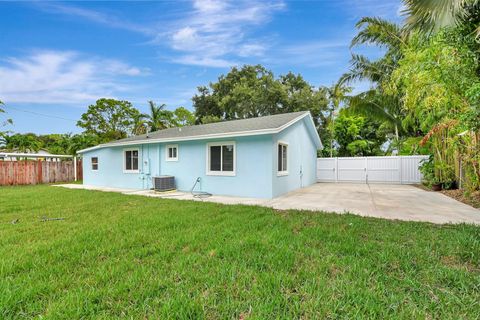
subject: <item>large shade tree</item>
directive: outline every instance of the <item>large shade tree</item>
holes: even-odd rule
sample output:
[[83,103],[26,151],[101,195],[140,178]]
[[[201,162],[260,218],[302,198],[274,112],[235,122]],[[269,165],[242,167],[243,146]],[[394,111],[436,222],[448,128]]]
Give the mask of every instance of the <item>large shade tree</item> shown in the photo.
[[275,78],[272,72],[259,65],[246,65],[241,68],[232,68],[228,74],[220,76],[217,82],[210,83],[208,87],[202,86],[198,88],[198,93],[192,98],[198,123],[212,122],[220,120],[227,120],[238,119],[299,111],[310,111],[317,125],[326,119],[326,113],[328,106],[328,101],[325,90],[311,86],[302,76],[291,73]]
[[136,124],[140,113],[130,102],[103,98],[98,100],[97,100],[95,104],[89,106],[87,112],[82,114],[81,118],[77,123],[78,126],[85,129],[85,133],[96,135],[99,139],[100,142],[104,142],[124,138],[131,134],[134,130]]
[[335,138],[337,145],[337,149],[335,153],[338,156],[370,156],[382,154],[381,146],[386,140],[384,132],[381,129],[381,124],[373,118],[366,116],[361,116],[351,112],[347,109],[341,109],[334,123],[330,123],[335,133]]

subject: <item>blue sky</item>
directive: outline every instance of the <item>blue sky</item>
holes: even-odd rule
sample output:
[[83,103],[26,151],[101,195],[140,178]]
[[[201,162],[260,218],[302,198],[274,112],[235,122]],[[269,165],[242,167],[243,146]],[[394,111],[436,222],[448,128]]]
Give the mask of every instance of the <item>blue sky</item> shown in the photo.
[[[400,0],[328,0],[306,1],[205,1],[114,2],[0,2],[2,21],[0,28],[0,100],[5,101],[7,113],[15,122],[9,129],[16,132],[53,133],[80,132],[74,123],[97,98],[106,97],[129,100],[142,111],[147,111],[147,99],[166,104],[170,110],[180,106],[191,108],[191,98],[199,85],[206,85],[228,71],[232,66],[246,64],[262,64],[278,75],[290,71],[301,74],[314,86],[331,85],[348,69],[350,54],[349,43],[355,32],[355,23],[363,16],[376,16],[399,21]],[[380,55],[376,48],[355,49],[372,57]]]

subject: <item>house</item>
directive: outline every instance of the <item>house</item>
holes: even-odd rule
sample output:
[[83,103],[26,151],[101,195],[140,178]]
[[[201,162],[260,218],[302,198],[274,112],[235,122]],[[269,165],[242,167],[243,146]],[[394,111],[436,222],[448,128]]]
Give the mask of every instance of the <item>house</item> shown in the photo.
[[316,183],[316,165],[317,151],[322,145],[312,118],[309,112],[297,112],[262,117],[167,129],[103,144],[79,151],[83,156],[83,182],[87,185],[124,188],[152,189],[152,177],[163,175],[174,176],[177,190],[190,191],[198,177],[200,179],[196,189],[218,195],[224,195],[261,198],[273,198],[293,190]]
[[27,149],[24,153],[17,150],[5,151],[7,150],[0,150],[0,160],[5,161],[31,160],[55,161],[60,161],[60,159],[55,157],[48,151],[44,149],[41,149],[37,151],[31,151]]

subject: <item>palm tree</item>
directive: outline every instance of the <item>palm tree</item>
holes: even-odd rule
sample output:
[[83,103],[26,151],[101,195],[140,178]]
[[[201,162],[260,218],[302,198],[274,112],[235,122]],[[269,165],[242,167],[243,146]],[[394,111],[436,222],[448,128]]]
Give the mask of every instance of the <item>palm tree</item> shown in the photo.
[[148,115],[144,114],[143,114],[139,112],[139,113],[133,116],[133,120],[132,133],[134,135],[138,135],[145,134],[147,131],[147,127],[149,126],[148,121]]
[[348,98],[348,109],[355,113],[367,116],[387,124],[391,127],[395,137],[395,141],[398,143],[402,129],[403,111],[400,96],[391,96],[387,95],[383,92],[381,84],[389,80],[392,73],[398,65],[399,60],[402,58],[402,48],[406,46],[409,40],[410,34],[406,32],[398,25],[380,18],[365,17],[360,20],[356,26],[359,30],[358,34],[352,39],[351,48],[361,45],[368,44],[373,44],[379,47],[386,49],[385,55],[380,59],[373,61],[362,55],[352,53],[351,66],[350,70],[341,77],[339,81],[342,83],[349,83],[360,80],[369,81],[375,88]]
[[157,105],[152,101],[148,101],[150,109],[150,114],[146,116],[147,122],[151,131],[156,131],[164,129],[169,127],[169,120],[170,120],[168,115],[169,111],[165,110],[166,104]]
[[[3,127],[9,124],[11,124],[14,122],[10,119],[6,119],[6,120],[0,123],[0,127]],[[5,104],[0,100],[0,113],[5,113],[5,111],[1,106]]]
[[1,150],[7,147],[7,145],[8,133],[6,132],[0,132],[0,150]]
[[394,131],[395,139],[398,144],[400,136],[400,132],[402,129],[402,120],[405,116],[401,102],[398,97],[386,95],[381,93],[377,90],[370,90],[348,98],[348,109],[358,114],[362,114],[364,115],[388,124]]
[[77,151],[83,149],[91,147],[96,145],[99,143],[98,138],[97,136],[93,134],[81,133],[82,134],[77,134],[71,137],[70,145],[68,151],[68,153],[72,155],[76,155]]
[[379,83],[390,76],[397,65],[401,55],[401,48],[408,42],[408,34],[402,31],[401,27],[384,19],[373,17],[363,17],[355,26],[360,30],[356,36],[351,41],[351,48],[367,44],[373,44],[379,47],[387,49],[386,54],[380,60],[373,61],[362,55],[356,54],[352,54],[351,69],[340,78],[340,82],[345,83],[349,83],[359,80],[367,80],[373,83]]
[[347,94],[351,92],[352,88],[347,86],[343,82],[338,82],[330,88],[327,88],[327,96],[329,100],[329,118],[331,123],[330,128],[330,157],[333,157],[333,148],[334,132],[334,128],[333,124],[334,122],[335,112],[340,108],[341,102],[345,100]]
[[4,136],[6,148],[8,150],[14,151],[18,151],[23,153],[27,152],[31,153],[36,152],[40,149],[42,145],[40,141],[32,134],[16,134],[9,136]]
[[[479,4],[479,0],[404,0],[405,8],[402,13],[408,16],[405,23],[407,30],[417,29],[429,33],[437,31],[441,28],[460,24],[471,17],[472,15],[476,15],[475,11],[479,9],[475,7]],[[480,35],[480,30],[477,26],[477,35]]]

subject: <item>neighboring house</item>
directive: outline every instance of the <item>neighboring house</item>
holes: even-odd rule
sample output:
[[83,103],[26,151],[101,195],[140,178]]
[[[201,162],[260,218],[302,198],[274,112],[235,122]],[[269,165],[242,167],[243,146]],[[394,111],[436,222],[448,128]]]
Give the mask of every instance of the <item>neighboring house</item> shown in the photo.
[[79,151],[83,156],[83,182],[87,185],[141,189],[152,189],[152,176],[170,175],[175,177],[177,190],[189,191],[199,176],[200,180],[197,190],[219,195],[225,195],[260,198],[272,198],[293,190],[316,183],[316,165],[317,151],[322,145],[313,121],[309,112],[296,112],[262,117],[167,129],[103,144]]
[[[10,151],[0,150],[0,160],[7,161],[30,160],[34,160],[55,161],[59,161],[59,159],[57,158],[52,158],[53,154],[52,154],[46,150],[42,149],[39,149],[41,150],[30,152],[32,151],[26,150],[25,152],[21,152],[17,150]],[[27,156],[25,155],[32,155],[31,157]],[[19,154],[16,157],[15,154]],[[45,156],[45,158],[44,158],[40,156]]]

